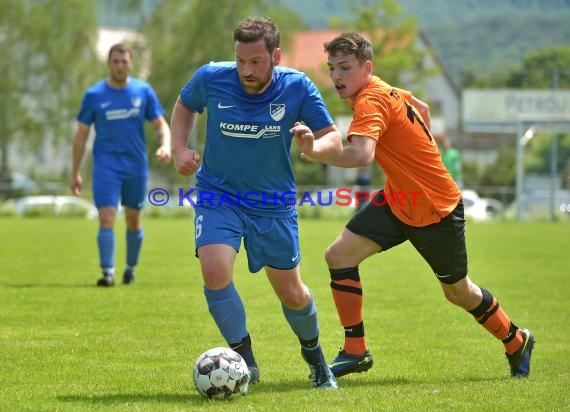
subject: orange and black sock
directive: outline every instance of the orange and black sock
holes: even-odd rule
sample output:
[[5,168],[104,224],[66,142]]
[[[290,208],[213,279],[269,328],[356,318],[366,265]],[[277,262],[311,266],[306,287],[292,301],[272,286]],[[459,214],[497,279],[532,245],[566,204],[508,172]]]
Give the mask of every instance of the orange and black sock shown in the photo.
[[481,303],[474,309],[469,311],[483,327],[487,330],[494,336],[502,341],[505,347],[507,354],[512,354],[520,348],[523,342],[523,336],[517,327],[512,323],[510,319],[502,309],[497,300],[490,292],[481,287],[483,298]]
[[358,267],[350,267],[352,268],[334,269],[329,269],[331,280],[330,286],[341,324],[344,328],[345,332],[345,340],[343,349],[348,353],[359,355],[366,351],[366,344],[364,336],[363,313],[362,315],[363,297],[362,286],[359,275]]

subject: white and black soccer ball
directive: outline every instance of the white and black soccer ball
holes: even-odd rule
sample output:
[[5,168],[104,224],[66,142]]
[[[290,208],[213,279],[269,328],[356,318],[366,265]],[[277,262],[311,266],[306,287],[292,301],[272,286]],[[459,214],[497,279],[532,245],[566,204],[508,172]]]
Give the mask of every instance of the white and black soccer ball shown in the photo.
[[200,355],[195,362],[193,373],[194,381],[197,391],[204,397],[210,399],[226,399],[238,395],[243,395],[247,394],[249,381],[248,367],[244,359],[236,352],[231,349],[223,347],[217,347],[208,350]]

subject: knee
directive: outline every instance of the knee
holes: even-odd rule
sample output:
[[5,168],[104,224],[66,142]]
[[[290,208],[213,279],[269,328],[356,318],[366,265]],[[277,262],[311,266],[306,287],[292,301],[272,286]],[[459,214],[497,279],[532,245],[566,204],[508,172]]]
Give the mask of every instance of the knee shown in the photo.
[[141,229],[142,215],[141,211],[138,210],[125,208],[125,216],[127,228],[130,231],[136,231]]
[[343,258],[340,250],[335,244],[331,244],[325,251],[324,257],[327,264],[329,268],[334,268],[343,267]]
[[129,231],[138,231],[142,229],[141,219],[139,218],[134,218],[127,220],[126,226]]
[[279,298],[282,304],[287,307],[294,310],[300,310],[304,308],[309,304],[310,299],[310,295],[305,287],[290,288],[281,292]]
[[480,290],[477,286],[469,282],[470,283],[458,285],[460,287],[447,286],[443,288],[444,295],[446,299],[450,302],[455,305],[463,308],[466,310],[470,310],[477,306],[480,302],[482,298]]
[[115,209],[109,207],[99,208],[99,221],[100,227],[107,228],[112,228],[114,225],[116,216],[116,212]]
[[231,272],[228,276],[228,272],[218,265],[214,264],[202,264],[202,272],[204,283],[206,288],[212,290],[218,290],[222,289],[226,287],[231,283],[232,279]]
[[114,219],[107,218],[103,217],[101,217],[100,220],[100,227],[103,228],[113,228],[114,226]]

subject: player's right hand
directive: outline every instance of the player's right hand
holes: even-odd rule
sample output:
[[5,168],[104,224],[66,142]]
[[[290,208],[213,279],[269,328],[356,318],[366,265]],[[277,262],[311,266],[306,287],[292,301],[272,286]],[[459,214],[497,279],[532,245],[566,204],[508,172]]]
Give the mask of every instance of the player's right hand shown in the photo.
[[72,192],[75,196],[79,196],[81,195],[82,187],[82,179],[80,175],[76,175],[71,177],[70,188]]
[[303,157],[305,155],[310,158],[310,155],[313,151],[315,137],[311,129],[307,126],[299,122],[296,122],[293,127],[289,130],[294,136],[295,141]]
[[178,173],[184,176],[189,176],[196,172],[198,168],[201,161],[201,156],[196,150],[186,149],[181,152],[175,152],[174,157],[174,165]]

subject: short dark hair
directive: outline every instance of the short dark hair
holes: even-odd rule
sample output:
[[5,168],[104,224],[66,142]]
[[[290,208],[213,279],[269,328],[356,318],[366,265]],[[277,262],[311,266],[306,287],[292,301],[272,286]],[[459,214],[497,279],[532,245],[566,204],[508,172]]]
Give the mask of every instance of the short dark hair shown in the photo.
[[352,32],[348,33],[344,33],[336,37],[331,41],[324,44],[325,51],[330,55],[335,55],[339,53],[346,55],[355,55],[358,60],[362,63],[368,60],[373,61],[373,51],[371,43],[364,37],[358,33]]
[[132,49],[125,44],[123,43],[117,43],[112,46],[109,51],[108,56],[109,61],[113,52],[125,53],[129,54],[132,59],[133,57]]
[[272,53],[280,44],[280,32],[278,26],[270,18],[248,17],[240,22],[234,31],[233,40],[246,43],[256,42],[263,39],[269,52]]

